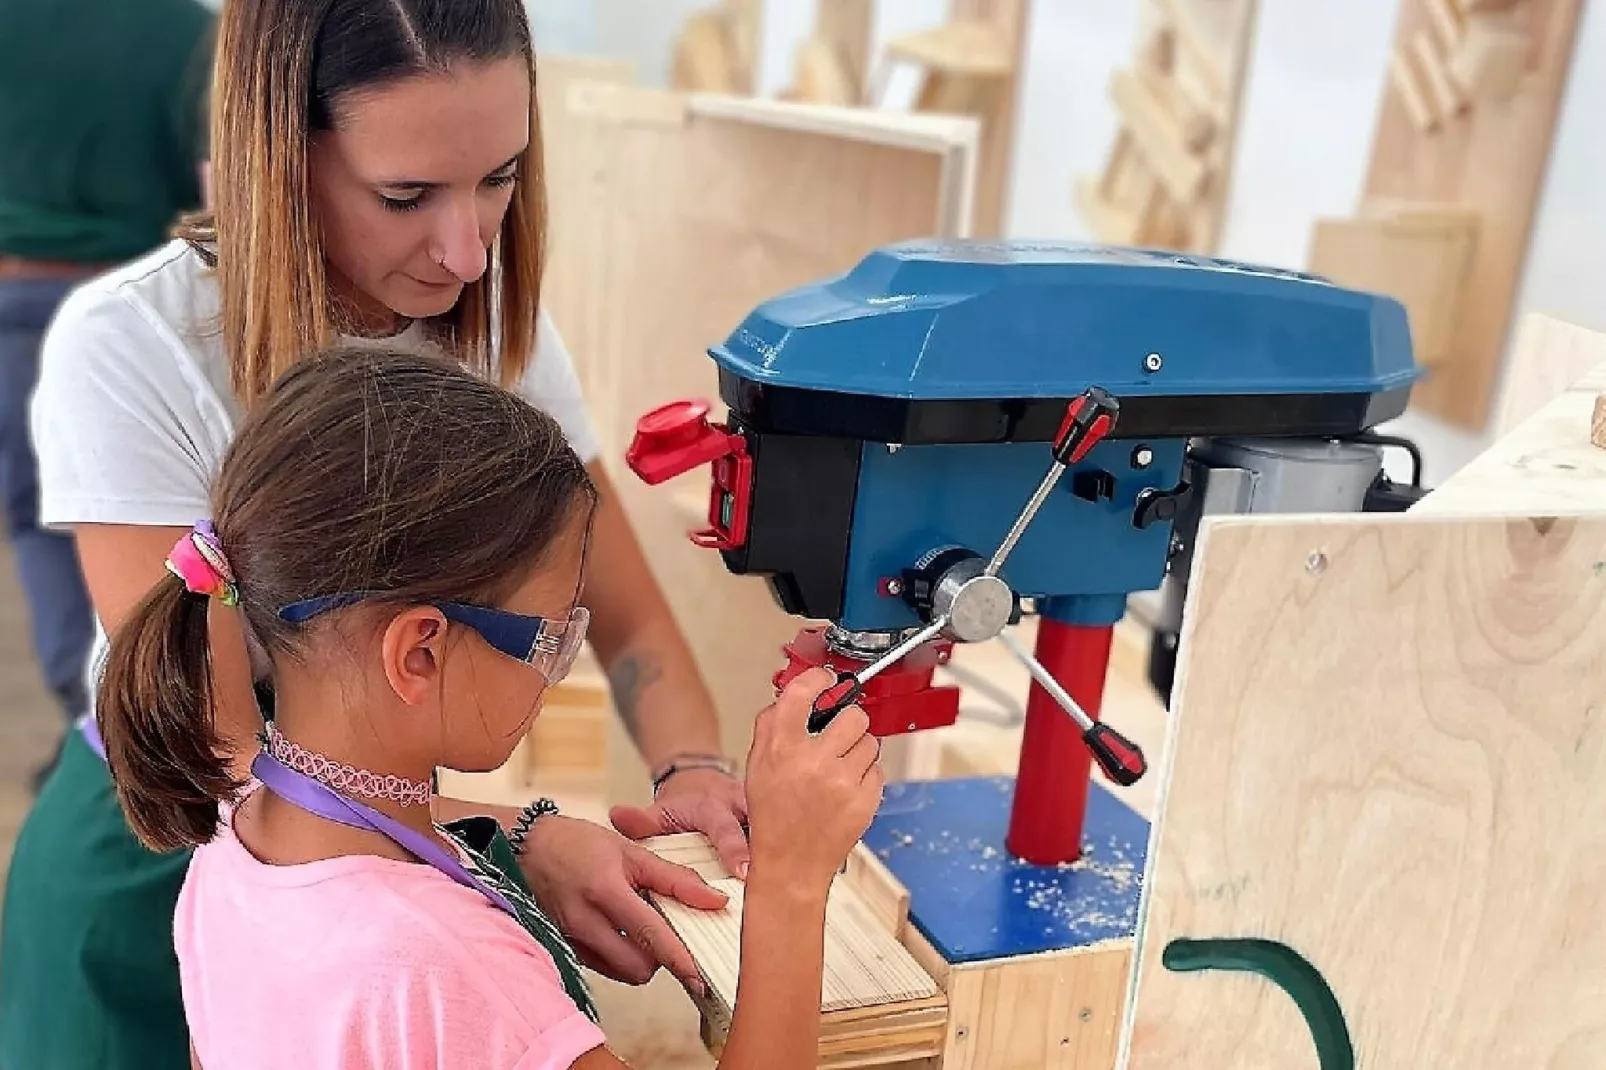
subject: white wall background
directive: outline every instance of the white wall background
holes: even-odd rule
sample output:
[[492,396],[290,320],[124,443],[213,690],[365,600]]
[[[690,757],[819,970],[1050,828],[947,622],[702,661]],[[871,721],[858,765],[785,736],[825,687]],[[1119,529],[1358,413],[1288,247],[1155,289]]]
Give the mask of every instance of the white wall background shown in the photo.
[[[1303,268],[1314,221],[1320,216],[1348,214],[1357,204],[1368,160],[1398,0],[1261,0],[1243,111],[1222,253],[1230,257]],[[1087,238],[1069,195],[1074,175],[1100,171],[1117,125],[1105,91],[1112,70],[1128,63],[1136,40],[1138,7],[1132,0],[1033,0],[1008,227],[1016,235]],[[1516,311],[1540,311],[1606,331],[1606,10],[1586,2],[1572,67]],[[664,84],[673,37],[684,16],[709,0],[528,0],[543,47],[630,56],[648,83]],[[775,94],[789,85],[794,55],[815,22],[815,0],[767,0],[759,76],[760,93]],[[1394,428],[1417,438],[1427,454],[1428,481],[1437,483],[1482,449],[1486,439],[1411,413]],[[947,0],[878,0],[876,39],[941,22]],[[907,100],[908,85],[895,79],[887,101],[897,107]]]

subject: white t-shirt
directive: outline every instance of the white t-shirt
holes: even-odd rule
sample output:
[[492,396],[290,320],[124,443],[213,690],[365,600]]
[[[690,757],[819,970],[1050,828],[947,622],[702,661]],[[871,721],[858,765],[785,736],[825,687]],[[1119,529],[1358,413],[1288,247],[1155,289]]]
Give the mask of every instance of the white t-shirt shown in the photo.
[[[186,527],[210,515],[209,490],[241,418],[241,408],[230,392],[228,363],[221,334],[220,291],[208,266],[185,242],[176,241],[76,289],[60,307],[43,341],[39,380],[31,405],[32,432],[39,465],[40,524],[60,528],[82,523]],[[578,455],[588,463],[599,454],[598,436],[585,408],[570,356],[548,315],[538,316],[536,351],[515,391],[557,419]],[[423,337],[417,326],[383,344],[417,344]],[[107,642],[98,624],[92,665],[97,665]]]

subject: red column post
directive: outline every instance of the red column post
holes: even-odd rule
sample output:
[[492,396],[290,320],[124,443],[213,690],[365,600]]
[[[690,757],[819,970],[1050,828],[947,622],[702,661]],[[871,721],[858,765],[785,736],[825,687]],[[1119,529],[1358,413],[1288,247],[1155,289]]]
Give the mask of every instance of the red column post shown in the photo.
[[[1072,862],[1079,858],[1093,760],[1074,721],[1036,682],[1032,683],[1027,706],[1021,756],[1006,847],[1013,855],[1036,865],[1054,865]],[[1065,624],[1042,616],[1035,651],[1037,659],[1094,721],[1099,718],[1113,637],[1113,626],[1084,626]]]

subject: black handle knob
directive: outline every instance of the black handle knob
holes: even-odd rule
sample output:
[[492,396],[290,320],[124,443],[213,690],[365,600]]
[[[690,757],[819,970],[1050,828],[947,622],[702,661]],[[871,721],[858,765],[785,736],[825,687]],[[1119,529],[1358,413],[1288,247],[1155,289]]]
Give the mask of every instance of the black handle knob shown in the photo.
[[1090,388],[1068,405],[1065,417],[1055,436],[1053,444],[1053,456],[1059,464],[1067,466],[1079,462],[1113,429],[1119,414],[1119,403],[1108,391],[1096,386]]
[[1137,497],[1133,520],[1135,528],[1145,529],[1153,523],[1170,521],[1187,506],[1193,495],[1193,486],[1184,481],[1168,492],[1146,487]]
[[862,686],[852,673],[840,672],[836,683],[827,688],[816,697],[807,725],[807,732],[815,735],[829,725],[836,715],[859,699],[862,694]]
[[1141,778],[1147,770],[1146,758],[1139,747],[1105,724],[1097,723],[1083,735],[1084,741],[1101,768],[1110,779],[1121,786],[1129,786]]

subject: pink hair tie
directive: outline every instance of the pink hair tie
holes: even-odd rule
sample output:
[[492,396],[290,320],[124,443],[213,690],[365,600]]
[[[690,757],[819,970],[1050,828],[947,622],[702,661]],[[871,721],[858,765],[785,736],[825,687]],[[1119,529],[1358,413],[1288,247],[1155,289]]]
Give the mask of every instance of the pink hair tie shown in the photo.
[[238,588],[231,568],[224,554],[213,524],[209,521],[199,521],[193,530],[178,540],[165,563],[167,570],[182,581],[190,593],[217,598],[226,606],[236,606],[239,600]]

